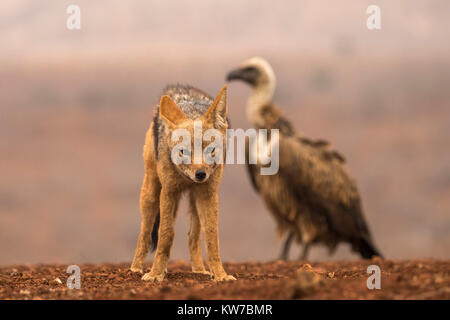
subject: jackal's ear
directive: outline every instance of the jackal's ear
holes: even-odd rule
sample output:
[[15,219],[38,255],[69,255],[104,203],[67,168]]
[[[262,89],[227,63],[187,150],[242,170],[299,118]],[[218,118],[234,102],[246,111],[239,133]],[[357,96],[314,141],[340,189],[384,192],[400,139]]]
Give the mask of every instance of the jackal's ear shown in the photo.
[[219,128],[227,128],[227,119],[226,121],[227,113],[227,87],[228,86],[224,85],[212,104],[211,105],[206,112],[204,117],[208,121],[214,124],[214,127]]
[[163,120],[171,126],[175,126],[186,120],[187,118],[183,112],[179,107],[169,96],[165,95],[161,97],[160,104],[160,115]]

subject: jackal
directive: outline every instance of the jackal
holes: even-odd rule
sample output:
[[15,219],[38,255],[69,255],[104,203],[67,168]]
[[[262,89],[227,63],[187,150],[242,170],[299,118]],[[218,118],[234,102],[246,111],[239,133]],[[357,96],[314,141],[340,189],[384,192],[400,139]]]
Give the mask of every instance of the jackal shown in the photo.
[[[173,141],[173,134],[178,128],[194,137],[195,123],[201,122],[202,133],[209,129],[217,129],[224,138],[228,127],[227,112],[227,86],[223,87],[218,95],[214,100],[204,92],[191,86],[167,86],[155,111],[154,118],[147,133],[144,148],[145,171],[140,198],[140,203],[142,218],[140,233],[134,258],[131,267],[131,271],[143,273],[143,263],[150,246],[156,251],[151,271],[143,275],[142,280],[159,282],[164,279],[174,237],[174,225],[178,204],[182,193],[188,190],[191,213],[191,221],[188,239],[193,272],[211,275],[215,281],[236,280],[233,276],[227,274],[223,268],[219,252],[218,229],[218,189],[223,173],[223,162],[206,163],[202,155],[200,162],[194,160],[194,138],[190,141],[192,148],[179,149],[179,155],[191,160],[180,163],[172,161],[172,156],[178,141]],[[206,243],[208,265],[210,272],[206,270],[203,262],[201,248],[201,232],[203,232]],[[201,146],[213,156],[216,150],[204,147],[210,144],[202,139]],[[221,147],[226,148],[226,137]],[[221,152],[221,157],[226,153]]]

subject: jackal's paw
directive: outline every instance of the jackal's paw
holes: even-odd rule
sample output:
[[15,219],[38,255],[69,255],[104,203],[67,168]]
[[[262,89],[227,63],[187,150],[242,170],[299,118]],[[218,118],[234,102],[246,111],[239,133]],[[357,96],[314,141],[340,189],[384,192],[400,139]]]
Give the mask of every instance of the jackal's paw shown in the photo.
[[156,282],[156,283],[161,282],[163,281],[165,274],[155,275],[151,274],[151,272],[147,272],[149,273],[144,274],[141,279],[145,281]]
[[142,268],[132,266],[130,267],[130,271],[131,271],[135,273],[138,273],[143,274],[144,272],[143,273],[143,268]]
[[214,276],[213,280],[216,282],[230,281],[234,281],[237,280],[234,276],[225,274],[221,276]]
[[212,273],[210,271],[202,270],[192,270],[193,273],[199,274],[203,274],[207,275],[212,276]]
[[130,271],[137,273],[139,273],[143,274],[144,272],[144,266],[143,261],[136,261],[134,259],[130,267]]

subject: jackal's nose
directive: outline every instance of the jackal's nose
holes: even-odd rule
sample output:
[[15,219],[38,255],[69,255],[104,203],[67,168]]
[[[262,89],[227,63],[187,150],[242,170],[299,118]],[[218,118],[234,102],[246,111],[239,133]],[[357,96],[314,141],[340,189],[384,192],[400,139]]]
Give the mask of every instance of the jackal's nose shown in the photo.
[[203,170],[197,170],[195,173],[195,177],[197,181],[203,181],[206,177],[206,172]]

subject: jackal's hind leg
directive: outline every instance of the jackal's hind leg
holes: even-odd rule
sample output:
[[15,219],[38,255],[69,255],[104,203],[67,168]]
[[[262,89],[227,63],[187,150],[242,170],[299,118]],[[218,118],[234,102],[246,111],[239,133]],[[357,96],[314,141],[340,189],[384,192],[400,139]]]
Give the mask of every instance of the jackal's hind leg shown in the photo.
[[144,266],[143,268],[145,258],[148,252],[151,241],[151,234],[156,217],[159,211],[159,198],[161,187],[157,176],[151,177],[146,173],[144,178],[140,196],[140,204],[142,219],[140,232],[134,257],[130,270],[134,272],[143,273]]
[[211,273],[205,269],[202,256],[201,239],[201,226],[200,221],[195,203],[195,200],[191,194],[190,196],[191,218],[189,234],[188,235],[188,240],[190,255],[192,266],[192,272],[196,273],[205,274],[211,275]]

